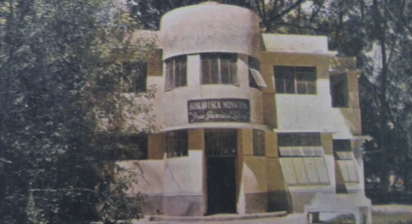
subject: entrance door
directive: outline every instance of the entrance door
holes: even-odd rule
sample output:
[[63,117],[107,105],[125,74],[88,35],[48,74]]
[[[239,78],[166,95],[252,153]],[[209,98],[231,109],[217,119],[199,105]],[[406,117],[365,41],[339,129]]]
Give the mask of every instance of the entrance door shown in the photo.
[[207,130],[205,134],[207,168],[207,184],[208,206],[208,214],[225,213],[236,213],[236,166],[237,144],[237,130]]

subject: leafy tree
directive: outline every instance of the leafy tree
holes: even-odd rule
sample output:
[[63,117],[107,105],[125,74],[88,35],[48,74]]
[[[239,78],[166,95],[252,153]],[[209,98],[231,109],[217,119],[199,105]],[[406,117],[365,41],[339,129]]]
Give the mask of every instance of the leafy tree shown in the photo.
[[[259,14],[262,19],[262,27],[271,32],[273,26],[284,17],[304,3],[307,0],[272,0],[267,3],[263,0],[217,0],[216,2],[227,4],[240,6],[252,9]],[[135,19],[142,22],[146,28],[157,29],[159,28],[160,19],[166,12],[179,7],[198,4],[206,0],[133,0],[127,0],[127,3]]]
[[[130,105],[130,98],[121,93],[121,79],[143,75],[137,70],[126,72],[123,60],[138,61],[146,57],[153,43],[145,41],[131,42],[131,34],[141,26],[129,17],[129,13],[109,0],[38,0],[34,1],[18,0],[0,1],[0,173],[0,223],[82,223],[96,218],[95,205],[103,205],[104,211],[109,211],[110,215],[107,219],[128,218],[136,212],[138,201],[126,199],[122,190],[128,187],[133,178],[114,178],[116,165],[112,162],[103,160],[107,151],[122,147],[117,141],[106,142],[108,134],[115,140],[119,138],[119,130],[123,130],[125,117],[124,109]],[[145,111],[150,109],[141,108],[129,111],[128,116]],[[151,98],[153,89],[138,96]],[[125,204],[128,209],[115,211],[114,207],[125,208]],[[139,131],[135,128],[126,130],[130,133]]]

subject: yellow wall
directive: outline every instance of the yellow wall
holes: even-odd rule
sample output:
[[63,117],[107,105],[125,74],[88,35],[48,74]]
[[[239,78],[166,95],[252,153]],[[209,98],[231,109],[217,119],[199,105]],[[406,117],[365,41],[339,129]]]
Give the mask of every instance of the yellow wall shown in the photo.
[[158,49],[149,57],[148,62],[147,75],[150,76],[160,76],[164,75],[162,73],[162,50],[160,49]]
[[148,136],[148,159],[162,160],[163,159],[166,146],[165,138],[165,134],[163,133],[153,133]]
[[326,155],[333,155],[333,138],[332,134],[326,133],[325,134],[321,134],[321,138],[322,146]]
[[241,138],[242,152],[241,156],[243,161],[242,174],[242,180],[244,188],[244,193],[248,193],[267,192],[267,184],[266,161],[266,157],[258,157],[253,155],[253,129],[242,129],[238,131],[241,132]]
[[189,150],[200,150],[204,151],[205,145],[204,129],[190,129],[188,135],[189,140],[188,144]]
[[265,132],[265,145],[266,157],[269,158],[278,158],[279,156],[277,140],[277,133],[273,132]]

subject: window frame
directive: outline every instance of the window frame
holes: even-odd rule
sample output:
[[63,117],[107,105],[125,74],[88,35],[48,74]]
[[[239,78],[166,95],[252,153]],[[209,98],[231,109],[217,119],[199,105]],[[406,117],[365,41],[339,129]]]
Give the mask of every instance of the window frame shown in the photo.
[[249,75],[249,86],[250,88],[254,88],[262,90],[262,89],[267,88],[267,86],[260,72],[260,61],[256,58],[250,56],[248,57]]
[[356,166],[352,150],[351,141],[350,139],[334,139],[333,142],[334,155],[336,160],[336,162],[339,168],[342,173],[342,178],[343,176],[344,183],[359,183],[359,175]]
[[205,146],[207,146],[205,150],[205,157],[236,157],[238,152],[237,151],[237,134],[238,134],[236,129],[205,129]]
[[255,129],[253,131],[253,150],[254,156],[264,157],[266,156],[265,143],[265,132],[261,130]]
[[179,56],[176,56],[165,60],[165,91],[169,91],[174,89],[178,87],[182,87],[187,86],[187,55],[183,55]]
[[[200,76],[201,85],[232,85],[239,86],[239,82],[238,73],[237,67],[238,57],[236,53],[204,53],[200,55],[200,59],[201,63],[200,62],[201,78]],[[228,77],[224,77],[223,66],[227,62],[226,68],[228,71],[227,73]],[[208,74],[207,77],[205,76],[206,70]]]
[[[188,131],[186,130],[180,130],[176,131],[171,131],[166,133],[166,150],[167,158],[183,157],[187,157],[188,155]],[[169,145],[173,145],[172,147]]]
[[[332,107],[337,108],[348,108],[349,106],[349,95],[348,78],[347,73],[342,73],[338,74],[330,75],[330,87],[331,101]],[[337,92],[336,88],[337,84],[342,84],[341,90]]]
[[[322,146],[321,138],[320,133],[316,132],[296,132],[292,133],[278,133],[278,144],[281,148],[281,146],[287,147],[294,146],[301,146],[305,147],[318,146]],[[283,142],[282,139],[282,135],[289,138],[289,142],[292,138],[296,138],[296,142],[295,143],[291,143]],[[307,141],[311,138],[309,137],[318,138],[316,139],[311,139],[314,141]],[[307,143],[309,142],[310,144]]]
[[275,86],[275,90],[277,94],[288,94],[311,95],[317,95],[317,71],[316,66],[288,66],[274,65]]
[[[145,62],[127,63],[123,63],[123,69],[124,73],[121,79],[121,89],[122,93],[141,93],[146,91],[147,89],[147,74],[148,64],[146,60]],[[133,74],[133,72],[137,72],[139,74]]]
[[[299,132],[294,133],[278,133],[279,156],[283,171],[284,172],[287,184],[292,186],[299,185],[303,186],[318,185],[325,185],[330,184],[330,181],[327,170],[327,165],[324,156],[324,151],[322,145],[320,133],[316,132],[311,133]],[[282,135],[286,137],[282,141]],[[311,141],[310,138],[314,138]]]

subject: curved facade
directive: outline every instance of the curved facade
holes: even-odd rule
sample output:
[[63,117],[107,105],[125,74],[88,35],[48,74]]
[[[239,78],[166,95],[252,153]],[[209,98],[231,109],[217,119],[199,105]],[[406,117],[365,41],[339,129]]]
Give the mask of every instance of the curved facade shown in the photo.
[[[257,60],[260,55],[260,42],[259,17],[252,11],[241,7],[226,5],[214,2],[206,2],[202,4],[175,9],[164,15],[161,21],[160,37],[163,49],[163,60],[172,62],[163,64],[167,82],[169,76],[176,76],[176,57],[184,63],[186,72],[177,72],[187,77],[183,84],[175,77],[173,81],[175,85],[167,88],[162,98],[163,114],[166,118],[163,123],[163,129],[168,130],[187,128],[197,128],[206,126],[213,127],[218,127],[224,123],[230,127],[237,128],[248,127],[263,128],[261,91],[255,88],[249,88],[249,60]],[[234,107],[248,107],[243,110]],[[168,73],[171,66],[172,74]]]
[[174,56],[188,54],[193,54],[205,52],[217,52],[238,53],[253,56],[258,58],[260,55],[260,42],[259,17],[252,11],[241,7],[221,4],[214,2],[207,2],[197,5],[179,8],[166,13],[162,18],[161,23],[161,36],[163,48],[163,60]]

